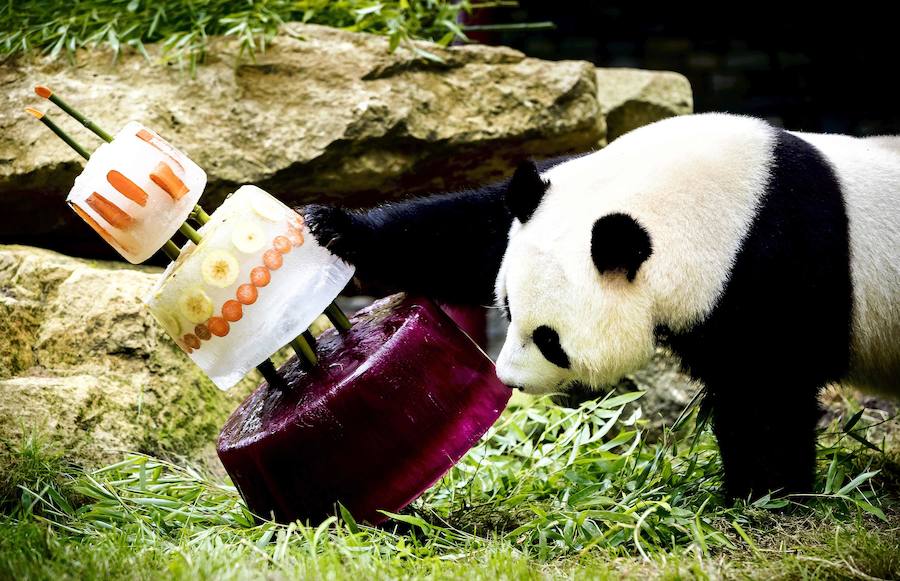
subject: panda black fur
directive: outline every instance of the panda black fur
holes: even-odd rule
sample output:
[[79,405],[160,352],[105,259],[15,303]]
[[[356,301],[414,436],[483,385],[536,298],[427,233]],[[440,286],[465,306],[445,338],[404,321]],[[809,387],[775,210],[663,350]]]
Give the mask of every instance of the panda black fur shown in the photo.
[[409,290],[447,301],[506,305],[511,316],[510,330],[497,366],[501,381],[532,392],[564,390],[578,381],[600,388],[642,365],[660,342],[679,355],[686,370],[704,385],[724,463],[728,494],[741,497],[770,490],[809,491],[813,485],[818,391],[827,383],[844,383],[900,396],[900,138],[858,138],[785,132],[753,118],[708,113],[665,120],[631,132],[600,151],[577,158],[521,165],[510,180],[479,189],[391,204],[360,213],[313,205],[305,210],[315,237],[356,266],[359,279],[380,282],[385,290]]

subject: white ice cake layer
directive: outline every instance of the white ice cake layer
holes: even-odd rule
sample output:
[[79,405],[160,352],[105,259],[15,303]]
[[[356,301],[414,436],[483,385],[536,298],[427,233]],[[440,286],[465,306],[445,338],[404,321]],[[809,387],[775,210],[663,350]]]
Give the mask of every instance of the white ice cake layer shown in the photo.
[[142,263],[157,252],[187,218],[202,194],[207,181],[206,173],[185,155],[171,145],[154,132],[136,122],[130,122],[117,134],[112,142],[103,144],[92,154],[83,171],[76,179],[66,200],[73,210],[127,260],[134,264]]
[[220,389],[229,389],[252,369],[303,332],[338,295],[353,275],[355,269],[318,244],[297,213],[256,186],[243,186],[225,200],[199,232],[203,238],[200,244],[186,243],[178,259],[168,267],[145,300],[154,316],[185,352],[200,366]]

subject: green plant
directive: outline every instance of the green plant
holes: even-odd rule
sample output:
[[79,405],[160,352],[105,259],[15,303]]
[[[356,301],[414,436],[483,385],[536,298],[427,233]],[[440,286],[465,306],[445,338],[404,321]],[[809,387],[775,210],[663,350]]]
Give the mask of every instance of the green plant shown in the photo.
[[[357,534],[401,552],[408,550],[407,542],[421,543],[431,552],[479,545],[497,537],[542,560],[585,551],[595,547],[644,556],[685,547],[705,555],[716,548],[731,547],[740,534],[741,505],[727,505],[718,494],[722,469],[714,440],[707,430],[677,435],[667,431],[662,441],[649,445],[643,441],[639,408],[624,418],[625,407],[643,394],[635,392],[584,403],[576,409],[557,407],[545,400],[509,410],[483,441],[405,513],[391,516],[417,531],[413,536],[358,525],[346,511],[340,511],[343,522],[313,523],[313,529],[295,525],[295,531],[320,529],[320,534],[334,535]],[[28,515],[38,508],[43,518],[62,530],[88,537],[113,527],[137,535],[186,536],[218,534],[264,535],[286,530],[273,522],[258,526],[232,486],[211,480],[196,469],[141,455],[132,455],[121,462],[80,476],[64,486],[42,474],[32,485],[22,484],[21,514]],[[841,511],[856,507],[883,520],[872,479],[878,472],[860,465],[858,451],[829,445],[821,447],[820,455],[825,465],[815,501]],[[755,509],[783,509],[797,500],[768,495],[750,505]],[[86,500],[80,507],[58,499],[75,496]]]
[[[25,2],[8,0],[0,6],[0,55],[13,55],[39,51],[54,58],[65,54],[72,59],[79,48],[108,46],[116,56],[127,46],[150,58],[144,47],[145,43],[162,43],[162,54],[165,59],[194,66],[203,60],[210,35],[238,38],[241,55],[252,56],[263,49],[284,22],[300,21],[383,35],[389,38],[392,51],[403,44],[424,58],[437,59],[434,55],[411,42],[418,39],[433,41],[445,46],[454,41],[467,41],[463,28],[457,23],[461,14],[501,6],[513,6],[517,3],[503,0],[214,0],[40,0]],[[549,23],[535,23],[528,26],[547,26]]]
[[828,578],[900,575],[898,503],[884,487],[883,473],[896,469],[893,459],[845,435],[852,430],[864,439],[878,422],[836,419],[820,445],[817,494],[800,498],[769,495],[751,503],[726,503],[718,493],[722,469],[714,438],[703,428],[665,432],[658,442],[646,442],[643,436],[639,392],[584,403],[575,409],[555,406],[544,399],[510,408],[483,440],[433,488],[385,527],[373,528],[356,522],[344,508],[322,523],[275,524],[252,516],[233,487],[190,466],[136,454],[103,469],[86,472],[59,463],[59,454],[31,437],[14,447],[16,494],[9,516],[0,516],[0,577],[39,578],[209,578],[402,578],[417,577],[483,579],[549,576],[611,578],[750,576]]

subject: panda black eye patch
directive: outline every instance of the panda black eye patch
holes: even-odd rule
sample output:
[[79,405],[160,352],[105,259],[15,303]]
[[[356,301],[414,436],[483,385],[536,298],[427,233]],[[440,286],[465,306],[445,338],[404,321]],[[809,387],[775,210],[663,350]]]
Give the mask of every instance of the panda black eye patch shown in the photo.
[[567,369],[571,366],[568,356],[562,348],[560,344],[558,333],[551,328],[545,325],[541,325],[534,330],[532,337],[535,344],[547,361],[561,368]]

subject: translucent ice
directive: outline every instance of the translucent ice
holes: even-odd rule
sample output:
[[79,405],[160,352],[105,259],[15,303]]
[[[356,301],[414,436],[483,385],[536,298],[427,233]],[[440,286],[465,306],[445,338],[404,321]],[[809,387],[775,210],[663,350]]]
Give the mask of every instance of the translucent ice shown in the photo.
[[187,243],[177,261],[171,264],[145,300],[154,316],[180,346],[221,389],[227,389],[239,381],[246,373],[303,332],[335,298],[350,279],[354,269],[316,243],[297,213],[256,186],[243,186],[230,196],[199,231],[203,241],[199,244]]
[[134,264],[141,263],[157,252],[187,218],[202,193],[207,181],[205,172],[182,153],[152,131],[135,122],[129,122],[116,136],[112,142],[101,145],[91,156],[84,170],[76,179],[67,201],[74,211],[127,260]]
[[472,447],[500,415],[513,392],[497,379],[493,363],[435,304],[426,299],[395,294],[354,315],[349,332],[326,331],[318,340],[319,365],[307,370],[292,358],[278,371],[280,386],[261,385],[230,417],[219,436],[217,451],[224,466],[254,514],[286,523],[298,520],[317,523],[333,513],[339,501],[357,520],[377,524],[387,519],[382,511],[399,512],[435,482]]

